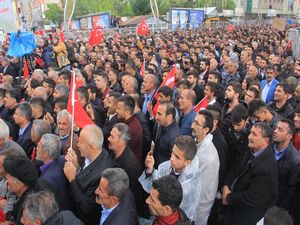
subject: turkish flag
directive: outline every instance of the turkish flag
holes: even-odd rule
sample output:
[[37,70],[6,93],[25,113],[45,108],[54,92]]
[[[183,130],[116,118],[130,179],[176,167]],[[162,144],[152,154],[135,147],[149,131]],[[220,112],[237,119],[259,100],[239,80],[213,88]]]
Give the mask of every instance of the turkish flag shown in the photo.
[[23,79],[26,80],[28,79],[29,75],[29,70],[28,65],[26,60],[24,60],[23,73]]
[[80,102],[78,97],[77,88],[83,86],[83,82],[76,81],[75,74],[76,73],[72,72],[71,82],[67,110],[69,113],[73,114],[73,106],[74,108],[74,115],[72,115],[74,119],[74,123],[80,128],[82,128],[87,125],[91,125],[95,123],[91,120],[91,119],[87,114]]
[[[153,99],[154,97],[157,101],[159,96],[158,95],[158,90],[163,86],[168,86],[172,88],[174,88],[175,84],[176,65],[174,65],[171,70],[168,74],[167,76],[163,81],[160,86],[155,93],[153,97]],[[157,102],[154,106],[153,105],[152,111],[155,116],[156,114],[159,103],[158,100]]]
[[137,31],[138,35],[143,36],[145,36],[149,31],[149,29],[147,25],[145,20],[142,20],[137,29]]
[[38,30],[34,33],[37,35],[44,36],[44,31],[42,30]]
[[206,95],[194,108],[194,111],[197,112],[203,109],[207,109],[206,108],[208,105],[208,99]]
[[98,45],[103,41],[104,37],[102,32],[101,27],[99,27],[99,26],[91,30],[90,36],[89,39],[89,44],[93,46]]
[[287,45],[286,50],[291,49],[292,49],[292,42],[293,41],[289,40]]
[[43,67],[43,61],[39,56],[36,60],[36,62],[42,69]]
[[60,40],[61,42],[65,42],[65,36],[62,28],[62,24],[60,27]]
[[145,71],[145,60],[144,58],[140,71],[140,75],[143,77],[144,77]]

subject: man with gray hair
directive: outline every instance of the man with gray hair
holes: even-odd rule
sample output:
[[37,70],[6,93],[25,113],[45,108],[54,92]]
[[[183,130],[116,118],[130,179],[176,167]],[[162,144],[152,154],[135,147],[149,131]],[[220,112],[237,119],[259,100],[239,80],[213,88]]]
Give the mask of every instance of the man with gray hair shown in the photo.
[[135,193],[135,197],[138,214],[141,217],[146,217],[147,210],[147,206],[145,202],[147,196],[138,180],[138,179],[142,172],[142,169],[136,157],[132,151],[128,144],[131,138],[130,128],[124,123],[118,123],[114,125],[112,130],[108,139],[109,145],[109,149],[114,153],[114,157],[113,157],[117,164],[117,166],[125,170],[128,175],[130,182],[130,188],[133,193]]
[[238,72],[238,63],[232,60],[231,59],[228,63],[228,74],[225,79],[224,82],[224,87],[225,87],[231,82],[241,82],[241,78]]
[[100,225],[113,225],[117,224],[128,225],[138,225],[138,220],[133,196],[129,189],[129,180],[128,176],[124,170],[120,168],[110,168],[103,171],[101,175],[101,179],[98,187],[95,192],[96,196],[96,202],[102,206],[102,213],[100,221]]
[[78,163],[77,156],[73,149],[69,148],[66,158],[67,161],[64,167],[64,172],[70,184],[71,192],[72,196],[75,201],[75,206],[78,213],[78,217],[87,225],[99,225],[100,217],[100,208],[95,201],[95,191],[100,180],[102,171],[106,169],[114,166],[114,164],[106,150],[102,149],[103,139],[103,134],[101,129],[95,125],[87,125],[82,130],[78,139],[78,145],[81,156],[85,158],[84,165],[80,167]]
[[11,149],[9,148],[17,149],[22,155],[26,156],[25,152],[21,146],[12,140],[9,139],[9,128],[7,124],[1,119],[0,120],[0,152],[6,149]]
[[18,75],[18,74],[15,68],[12,66],[10,61],[8,57],[3,57],[1,62],[2,68],[0,68],[0,74],[6,75],[10,75],[14,77],[15,80]]
[[44,74],[43,70],[39,69],[35,69],[33,73],[32,74],[31,78],[37,80],[40,84],[44,78]]
[[69,89],[66,85],[62,84],[57,84],[55,87],[53,95],[55,101],[58,98],[62,97],[66,97],[67,98],[69,93]]
[[45,191],[42,191],[28,195],[24,205],[23,214],[21,219],[21,223],[25,225],[39,224],[60,225],[65,225],[69,224],[76,225],[83,225],[83,223],[77,218],[75,216],[71,211],[63,211],[59,212],[59,207],[57,203],[53,194],[49,192]]
[[73,208],[71,206],[73,205],[69,191],[69,184],[63,172],[63,169],[65,162],[64,156],[60,156],[60,140],[58,136],[53,134],[44,134],[39,142],[37,146],[36,159],[42,162],[44,164],[40,168],[40,178],[46,181],[50,184],[59,200],[60,205],[63,210],[69,209]]

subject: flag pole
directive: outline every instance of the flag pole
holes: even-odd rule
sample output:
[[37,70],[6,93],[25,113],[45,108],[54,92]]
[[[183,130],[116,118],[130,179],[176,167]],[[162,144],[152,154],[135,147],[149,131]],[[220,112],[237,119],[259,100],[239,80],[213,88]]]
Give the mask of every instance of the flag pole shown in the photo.
[[72,97],[71,101],[72,105],[72,115],[71,130],[71,134],[70,147],[72,150],[73,145],[73,141],[74,125],[74,121],[75,105],[75,91],[76,87],[75,82],[75,74],[73,70],[72,73],[72,94],[71,99]]

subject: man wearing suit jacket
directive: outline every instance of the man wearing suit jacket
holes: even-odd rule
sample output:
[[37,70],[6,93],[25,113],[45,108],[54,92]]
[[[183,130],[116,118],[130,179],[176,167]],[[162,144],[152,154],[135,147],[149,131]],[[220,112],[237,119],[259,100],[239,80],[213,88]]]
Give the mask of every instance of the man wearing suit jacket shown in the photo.
[[3,57],[2,62],[2,68],[0,69],[0,73],[2,73],[4,75],[11,75],[14,79],[18,76],[18,72],[10,63],[10,62],[9,58],[5,57]]
[[114,165],[108,153],[105,149],[102,149],[103,139],[103,134],[100,128],[95,125],[86,125],[81,132],[78,141],[78,145],[81,156],[85,158],[85,161],[82,167],[79,166],[75,152],[70,148],[66,156],[66,162],[64,166],[64,172],[70,184],[72,197],[75,201],[75,205],[78,217],[87,225],[99,225],[101,213],[101,207],[95,203],[95,191],[98,186],[101,176],[102,171],[106,169],[114,166]]
[[32,121],[31,123],[32,115],[32,111],[31,107],[29,103],[20,103],[17,107],[15,112],[13,116],[15,122],[19,127],[19,136],[17,142],[23,148],[26,153],[28,157],[31,157],[32,151],[34,147],[34,144],[31,139],[31,135]]
[[266,79],[261,81],[262,99],[266,104],[268,104],[274,102],[274,95],[276,87],[279,82],[275,79],[275,68],[273,65],[269,65],[266,69]]
[[102,206],[102,214],[100,219],[97,224],[104,225],[115,225],[119,224],[126,225],[138,225],[138,220],[133,196],[129,188],[129,180],[128,176],[124,170],[120,168],[111,168],[103,171],[101,175],[101,179],[98,187],[95,192],[96,196],[96,203]]
[[223,191],[222,199],[224,204],[228,206],[223,225],[255,225],[264,215],[267,209],[275,205],[276,201],[278,185],[277,187],[278,166],[272,148],[270,145],[272,138],[272,130],[267,123],[258,122],[254,124],[248,137],[249,143],[248,145],[251,151],[246,152],[244,156],[240,161],[236,168],[233,168],[227,177]]
[[37,146],[36,159],[43,162],[43,164],[40,168],[40,179],[46,180],[52,187],[54,192],[58,199],[60,206],[62,210],[72,210],[72,202],[69,190],[69,183],[64,174],[63,169],[65,161],[64,156],[60,156],[60,139],[57,135],[51,134],[44,134],[39,142]]
[[108,149],[108,140],[107,140],[114,125],[115,124],[121,121],[118,119],[116,109],[117,111],[117,106],[118,98],[121,97],[121,94],[117,92],[111,92],[108,94],[108,98],[106,98],[105,102],[108,114],[107,119],[105,123],[102,128],[102,130],[104,138],[104,142],[103,147],[107,149]]

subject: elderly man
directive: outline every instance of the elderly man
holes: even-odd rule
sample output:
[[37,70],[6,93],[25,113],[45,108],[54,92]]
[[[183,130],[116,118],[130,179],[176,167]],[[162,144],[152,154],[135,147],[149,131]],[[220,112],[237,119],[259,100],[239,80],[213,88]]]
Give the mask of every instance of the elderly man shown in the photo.
[[84,165],[80,168],[75,152],[71,149],[69,149],[66,158],[67,161],[64,167],[64,172],[70,184],[71,192],[72,196],[75,201],[75,206],[78,213],[78,217],[87,225],[99,225],[100,217],[100,209],[95,200],[95,191],[100,180],[102,171],[106,169],[114,166],[114,164],[110,158],[108,152],[104,149],[102,149],[103,139],[103,134],[100,128],[95,125],[86,125],[81,132],[78,141],[78,145],[81,156],[85,158]]
[[22,147],[18,144],[12,140],[9,139],[9,128],[5,122],[1,119],[0,120],[0,152],[6,149],[8,149],[12,148],[17,150],[22,154],[25,156],[27,156],[26,155]]
[[225,217],[224,225],[255,225],[264,215],[267,209],[275,205],[277,193],[278,166],[274,156],[274,152],[270,145],[272,137],[272,131],[268,124],[262,122],[258,122],[254,124],[248,137],[249,142],[248,146],[250,149],[245,154],[236,167],[231,170],[225,182],[222,198],[223,200],[223,204],[227,205],[227,211]]
[[78,219],[75,216],[71,211],[63,211],[59,212],[59,207],[57,203],[53,194],[49,192],[45,191],[42,191],[28,195],[24,205],[23,214],[21,220],[22,225],[42,224],[46,224],[53,225],[51,224],[60,225],[66,224],[79,225],[83,225],[83,223]]
[[10,75],[14,77],[14,80],[18,75],[18,73],[14,67],[12,66],[10,61],[9,58],[5,57],[3,57],[2,60],[1,65],[2,63],[2,69],[1,67],[0,73],[2,73],[4,75]]
[[44,164],[40,168],[40,178],[48,182],[51,186],[59,201],[61,209],[66,210],[72,208],[72,203],[70,194],[69,189],[69,184],[63,172],[63,169],[65,161],[64,156],[60,156],[60,140],[58,136],[51,134],[44,134],[39,142],[37,146],[36,159],[41,161]]
[[96,202],[102,206],[102,213],[100,221],[100,225],[114,225],[118,224],[127,225],[137,225],[138,221],[134,199],[133,195],[130,191],[129,186],[129,180],[128,176],[124,170],[120,168],[108,168],[102,172],[101,177],[99,185],[95,192],[96,196]]
[[20,221],[22,214],[23,209],[22,207],[27,195],[32,192],[34,192],[39,189],[40,190],[44,190],[49,188],[46,183],[42,181],[38,181],[38,173],[34,164],[30,160],[25,157],[18,157],[20,158],[8,159],[8,158],[4,160],[4,168],[7,174],[8,190],[12,192],[17,195],[18,199],[17,203],[14,206],[13,210],[7,213],[7,221],[13,222],[15,224],[21,224]]

